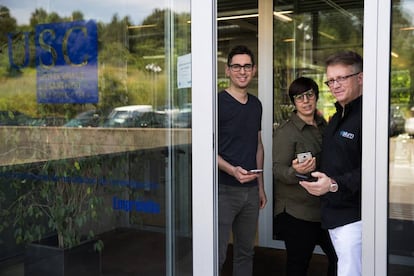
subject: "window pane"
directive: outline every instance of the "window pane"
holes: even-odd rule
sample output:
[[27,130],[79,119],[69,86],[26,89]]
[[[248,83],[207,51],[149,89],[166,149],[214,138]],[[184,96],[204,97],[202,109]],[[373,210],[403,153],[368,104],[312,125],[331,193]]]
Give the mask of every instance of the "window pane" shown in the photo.
[[388,275],[412,275],[414,271],[414,243],[412,238],[414,215],[414,191],[413,187],[414,167],[414,146],[412,137],[414,130],[412,126],[414,122],[413,69],[413,60],[412,56],[414,39],[413,32],[413,17],[414,1],[392,1],[391,60],[390,85],[390,110],[389,114],[390,122],[389,135],[389,207],[388,230]]
[[[218,91],[221,91],[229,86],[229,80],[225,73],[225,67],[227,63],[227,55],[234,46],[239,45],[245,45],[254,53],[257,63],[258,55],[258,41],[257,37],[258,29],[258,24],[257,1],[250,0],[237,3],[230,1],[218,0],[217,17],[218,45],[217,49],[218,71],[217,81],[218,85]],[[249,92],[257,96],[258,90],[258,76],[261,72],[258,72],[249,85]]]
[[325,84],[325,60],[330,54],[342,50],[352,50],[362,54],[363,32],[362,26],[363,22],[363,1],[340,1],[344,2],[334,7],[322,1],[315,1],[308,4],[301,2],[297,4],[286,5],[285,1],[274,1],[274,68],[275,72],[274,87],[274,99],[275,103],[274,114],[274,122],[276,126],[287,118],[293,108],[287,95],[287,90],[291,82],[296,78],[300,76],[312,78],[317,82],[320,92],[318,103],[318,109],[327,118],[333,114],[335,110],[333,103],[334,99]]
[[[191,184],[191,91],[187,72],[178,68],[190,68],[190,0],[143,3],[139,1],[72,1],[58,4],[52,1],[20,1],[4,0],[0,6],[0,47],[0,187],[0,274],[23,275],[22,255],[31,252],[36,255],[38,251],[26,251],[24,245],[33,240],[63,241],[62,247],[72,247],[92,235],[99,241],[102,275],[165,275],[169,273],[181,275],[192,271]],[[88,260],[82,265],[68,265],[75,273],[86,270],[95,276],[90,267],[94,258],[77,253],[73,259]],[[32,275],[41,264],[34,259],[33,266],[24,268]]]

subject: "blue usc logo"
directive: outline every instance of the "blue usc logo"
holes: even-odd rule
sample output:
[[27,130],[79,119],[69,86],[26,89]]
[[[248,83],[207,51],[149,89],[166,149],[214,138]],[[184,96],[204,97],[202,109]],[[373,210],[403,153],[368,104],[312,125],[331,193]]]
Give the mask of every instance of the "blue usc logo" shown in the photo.
[[36,48],[37,90],[37,99],[39,103],[98,103],[97,60],[98,55],[97,46],[97,27],[95,21],[74,21],[61,23],[41,24],[36,26],[35,39]]
[[353,139],[355,135],[352,133],[345,131],[341,130],[343,131],[340,131],[340,136],[345,138],[353,140],[351,139]]
[[[86,21],[80,21],[64,22],[44,24],[40,24],[36,26],[34,36],[34,43],[36,50],[35,56],[37,79],[37,99],[38,103],[98,103],[98,83],[97,72],[98,50],[97,27],[96,23],[92,20]],[[25,67],[29,66],[31,58],[30,46],[33,35],[28,32],[20,34],[8,33],[8,50],[10,66],[19,70]],[[13,51],[22,43],[24,47],[24,51]],[[15,60],[23,60],[18,65]]]

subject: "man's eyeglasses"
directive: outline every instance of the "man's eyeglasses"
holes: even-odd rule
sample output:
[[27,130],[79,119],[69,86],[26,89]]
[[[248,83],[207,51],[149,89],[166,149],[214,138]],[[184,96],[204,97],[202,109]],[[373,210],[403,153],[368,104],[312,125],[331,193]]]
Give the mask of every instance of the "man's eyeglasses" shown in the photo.
[[358,72],[356,73],[344,76],[338,77],[339,78],[329,80],[324,82],[328,87],[332,87],[336,81],[337,83],[342,85],[348,78],[355,76],[361,73],[362,72]]
[[308,100],[311,100],[315,98],[316,96],[316,95],[311,88],[310,90],[309,90],[297,95],[294,95],[293,97],[296,102],[300,103],[304,101],[304,97],[306,96]]
[[252,71],[253,67],[253,64],[247,64],[243,65],[237,64],[233,64],[229,65],[229,66],[231,70],[231,71],[235,72],[239,72],[242,68],[247,72],[248,72]]

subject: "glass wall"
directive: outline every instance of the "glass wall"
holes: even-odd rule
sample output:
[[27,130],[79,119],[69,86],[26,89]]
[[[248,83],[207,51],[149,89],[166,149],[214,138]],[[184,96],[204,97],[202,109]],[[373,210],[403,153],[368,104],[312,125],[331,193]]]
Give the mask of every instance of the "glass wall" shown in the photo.
[[391,32],[391,52],[389,101],[389,118],[390,122],[389,135],[389,150],[388,209],[388,275],[412,275],[414,271],[414,243],[412,236],[414,229],[414,191],[413,187],[414,167],[414,144],[413,140],[414,130],[414,78],[413,69],[414,63],[413,48],[414,38],[413,34],[414,26],[414,1],[392,1]]
[[[74,252],[74,257],[59,257],[53,252],[52,257],[74,273],[81,275],[186,275],[192,272],[191,147],[191,89],[190,0],[180,0],[164,2],[120,1],[72,1],[61,3],[50,1],[20,1],[4,0],[0,5],[0,154],[0,275],[52,275],[45,267],[61,267],[49,261],[42,262],[45,246],[56,247]],[[87,241],[93,241],[85,252],[77,250],[79,244],[89,246]]]

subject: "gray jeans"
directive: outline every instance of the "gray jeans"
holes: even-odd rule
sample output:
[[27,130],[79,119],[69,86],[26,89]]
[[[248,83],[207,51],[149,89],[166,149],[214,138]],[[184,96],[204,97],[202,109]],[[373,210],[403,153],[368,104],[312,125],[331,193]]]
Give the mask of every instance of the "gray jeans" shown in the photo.
[[258,187],[236,187],[224,185],[219,185],[218,209],[219,219],[219,267],[221,271],[226,258],[228,245],[231,231],[233,232],[233,275],[238,276],[251,276],[253,271],[254,242],[256,237],[257,225],[259,210],[259,198]]

